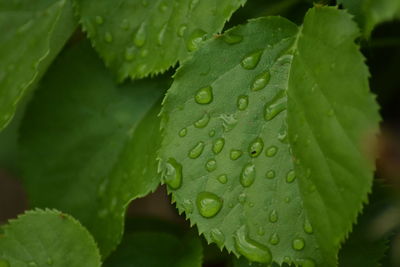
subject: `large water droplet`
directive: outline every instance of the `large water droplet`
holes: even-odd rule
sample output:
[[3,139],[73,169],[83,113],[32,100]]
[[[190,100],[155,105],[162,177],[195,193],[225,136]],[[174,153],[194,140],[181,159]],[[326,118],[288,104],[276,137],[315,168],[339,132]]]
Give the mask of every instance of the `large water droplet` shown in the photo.
[[163,179],[166,184],[172,189],[177,189],[181,186],[182,182],[182,165],[178,163],[175,159],[171,158],[166,162],[166,164],[165,169],[163,175]]
[[268,83],[270,79],[270,73],[267,71],[264,72],[256,76],[251,87],[252,92],[253,91],[257,91],[263,89]]
[[9,260],[4,259],[0,259],[0,267],[10,267],[10,265],[8,261]]
[[280,113],[286,109],[286,102],[280,102],[282,103],[267,104],[265,110],[264,117],[267,121],[271,120],[277,116]]
[[242,152],[241,150],[237,150],[233,149],[234,150],[231,150],[230,154],[230,158],[233,160],[237,160],[240,156],[241,158]]
[[104,36],[104,40],[108,43],[111,43],[113,40],[113,38],[110,32],[106,32]]
[[220,247],[222,247],[224,245],[225,237],[224,235],[219,229],[215,228],[211,230],[211,239]]
[[292,245],[293,249],[298,250],[302,250],[304,248],[305,244],[304,239],[300,238],[297,238],[293,240]]
[[97,16],[96,15],[95,20],[98,25],[102,25],[104,22],[104,20],[102,16]]
[[250,157],[252,157],[254,158],[259,156],[263,149],[264,145],[264,143],[262,139],[258,137],[259,138],[257,138],[251,142],[248,149]]
[[251,163],[248,164],[246,164],[243,168],[240,177],[240,182],[243,187],[247,187],[251,186],[254,182],[256,176],[255,165]]
[[203,39],[206,34],[206,32],[200,29],[195,29],[190,35],[188,40],[186,44],[187,50],[190,52],[192,52],[198,49],[203,40]]
[[250,238],[247,233],[245,226],[242,226],[236,233],[234,237],[235,242],[235,246],[238,252],[247,258],[248,260],[261,263],[271,263],[272,257],[270,250],[265,246]]
[[226,184],[228,180],[228,178],[226,174],[221,174],[223,175],[219,175],[217,178],[218,181],[222,184]]
[[291,183],[296,179],[296,175],[294,170],[290,170],[287,174],[286,178],[286,182],[289,183]]
[[245,69],[246,69],[250,70],[255,68],[258,64],[262,54],[262,51],[256,51],[246,56],[241,62],[241,66]]
[[206,127],[210,119],[210,117],[208,113],[205,113],[201,118],[194,123],[194,126],[197,128],[202,128]]
[[167,28],[167,24],[165,24],[160,31],[157,37],[157,41],[158,45],[161,45],[159,46],[163,45],[165,37],[165,35]]
[[188,156],[193,159],[197,158],[202,154],[205,144],[204,146],[204,142],[200,141],[189,151],[189,152]]
[[275,156],[278,150],[279,149],[275,146],[270,146],[270,147],[266,149],[265,154],[267,157],[271,157]]
[[195,97],[195,101],[199,104],[208,104],[212,102],[213,98],[213,94],[212,87],[210,86],[205,86],[207,87],[200,88],[196,93]]
[[272,233],[269,240],[270,244],[275,245],[277,245],[280,241],[279,235],[277,233],[273,233],[273,235]]
[[224,41],[228,44],[235,44],[239,43],[243,40],[243,36],[237,34],[229,33],[225,33],[223,37],[223,41]]
[[237,105],[238,109],[242,111],[246,109],[248,105],[248,96],[242,95],[238,97],[237,101]]
[[217,163],[215,159],[211,159],[207,161],[206,166],[206,170],[210,172],[211,172],[215,170],[216,170],[217,166]]
[[224,122],[222,122],[224,131],[227,132],[231,131],[236,125],[238,121],[235,116],[234,114],[228,114],[230,115],[224,114],[223,114],[218,117]]
[[269,215],[269,221],[273,223],[277,222],[278,220],[278,214],[276,210],[272,210]]
[[142,23],[139,27],[135,34],[133,42],[137,47],[141,47],[145,44],[147,35],[146,32],[146,24],[144,23]]
[[181,137],[185,137],[187,134],[187,128],[183,128],[179,131],[178,135]]
[[214,144],[212,149],[214,153],[215,154],[219,154],[222,150],[224,146],[225,142],[226,141],[222,138],[220,138],[216,140]]
[[312,234],[313,232],[313,228],[309,221],[306,219],[304,223],[304,231],[309,234]]
[[269,170],[266,174],[266,178],[271,179],[273,179],[275,176],[276,175],[274,170]]
[[216,195],[212,193],[208,192],[202,192],[198,194],[196,203],[200,214],[204,217],[206,218],[210,218],[214,216],[219,212],[222,207],[222,200]]

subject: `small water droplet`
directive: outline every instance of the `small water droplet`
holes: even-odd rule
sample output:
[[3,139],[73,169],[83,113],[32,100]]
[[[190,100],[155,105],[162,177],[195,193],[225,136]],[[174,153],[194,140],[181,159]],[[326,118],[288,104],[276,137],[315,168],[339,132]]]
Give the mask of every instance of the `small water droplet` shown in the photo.
[[146,24],[144,23],[142,23],[139,27],[135,34],[133,41],[136,46],[140,48],[141,47],[145,44],[147,35],[146,32]]
[[241,158],[242,152],[241,150],[237,150],[233,149],[234,150],[231,150],[230,154],[230,158],[233,160],[237,160],[240,156]]
[[292,245],[293,249],[298,250],[302,250],[304,248],[305,244],[304,239],[300,238],[297,238],[293,240]]
[[259,137],[257,138],[251,142],[248,149],[250,157],[252,157],[254,158],[259,156],[263,149],[264,145],[264,144],[263,140]]
[[240,177],[240,182],[243,187],[247,187],[251,186],[254,182],[256,177],[255,165],[251,163],[248,164],[246,164],[243,168]]
[[309,234],[312,234],[313,232],[313,228],[309,221],[306,219],[304,223],[304,231]]
[[262,53],[262,51],[257,51],[250,54],[243,58],[243,59],[241,62],[241,66],[245,69],[250,70],[255,68],[258,64],[260,60]]
[[264,72],[256,76],[251,87],[252,92],[253,91],[257,91],[262,89],[267,85],[270,80],[270,73],[267,71]]
[[187,199],[183,201],[183,207],[185,210],[187,214],[191,214],[193,211],[193,202],[191,200]]
[[37,267],[38,266],[36,262],[32,261],[28,263],[28,266],[31,267]]
[[206,34],[206,32],[200,29],[196,29],[191,33],[189,38],[186,44],[187,50],[190,52],[192,52],[198,49],[204,38]]
[[142,0],[142,5],[145,7],[149,6],[148,5],[148,0]]
[[166,184],[172,189],[177,189],[181,186],[182,182],[182,165],[178,163],[175,159],[171,158],[166,162],[166,164],[165,169],[163,175],[163,179]]
[[104,20],[102,16],[97,16],[96,15],[95,20],[98,25],[102,25],[104,22]]
[[244,256],[249,260],[254,262],[265,263],[270,263],[272,260],[272,256],[270,251],[267,247],[260,243],[254,240],[249,237],[247,232],[245,226],[241,226],[237,231],[234,237],[235,242],[235,246],[238,252]]
[[287,198],[286,196],[284,200],[285,202],[286,203],[290,203],[291,199],[289,196]]
[[235,116],[234,114],[226,115],[228,114],[222,114],[218,117],[224,122],[222,122],[224,131],[227,132],[228,132],[235,128],[236,125],[238,121]]
[[210,119],[210,117],[208,113],[205,113],[201,118],[194,123],[194,126],[197,128],[202,128],[206,127]]
[[238,197],[238,199],[239,203],[244,204],[246,202],[247,196],[245,193],[241,193]]
[[165,24],[160,31],[157,37],[157,41],[158,45],[161,45],[159,46],[163,45],[166,31],[167,29],[167,24]]
[[126,47],[125,54],[125,60],[128,61],[132,61],[134,58],[134,49],[131,47],[127,48]]
[[280,103],[267,104],[266,106],[265,109],[264,117],[266,121],[272,120],[274,118],[279,114],[286,109],[286,102],[282,102]]
[[226,174],[221,174],[223,175],[219,175],[217,178],[218,181],[222,184],[226,184],[228,180],[228,178]]
[[208,192],[202,192],[198,194],[196,203],[199,211],[200,215],[206,218],[210,218],[214,216],[219,212],[222,207],[222,199],[221,199],[216,195],[212,193]]
[[301,259],[297,261],[298,263],[298,265],[299,263],[301,267],[315,267],[316,265],[314,261],[310,259]]
[[219,247],[222,247],[224,245],[225,237],[224,235],[219,229],[215,228],[211,230],[211,237],[212,241],[216,243]]
[[192,10],[198,5],[199,1],[200,0],[193,0],[190,2],[189,9]]
[[286,144],[288,143],[288,134],[286,128],[287,127],[282,127],[278,135],[278,139],[281,143]]
[[198,158],[202,153],[205,145],[204,142],[200,141],[189,151],[188,156],[190,157],[188,158],[194,159]]
[[265,154],[268,157],[274,157],[276,154],[278,150],[279,149],[275,146],[270,146],[270,147],[266,149]]
[[[47,262],[48,265],[53,265],[53,259],[49,257],[46,262]],[[0,266],[1,266],[1,265],[0,264]]]
[[10,267],[10,265],[8,261],[9,260],[4,259],[0,259],[0,267]]
[[205,86],[207,87],[200,88],[196,93],[195,97],[195,101],[199,104],[208,104],[212,102],[213,98],[213,91],[211,86]]
[[242,111],[246,109],[248,105],[248,96],[242,95],[238,97],[237,102],[237,108]]
[[257,233],[259,234],[257,235],[263,236],[265,234],[265,230],[263,226],[259,226],[258,229]]
[[223,35],[223,42],[224,40],[227,44],[231,44],[230,45],[239,43],[243,40],[243,36],[236,34],[231,33],[227,33]]
[[158,7],[158,9],[162,12],[166,12],[168,8],[168,6],[166,2],[161,2]]
[[266,174],[266,178],[271,179],[273,179],[275,176],[276,175],[274,170],[269,170]]
[[113,40],[113,38],[110,32],[106,32],[104,36],[104,40],[108,43],[111,43]]
[[149,50],[147,49],[142,49],[140,52],[140,56],[143,58],[147,56],[149,52]]
[[269,240],[270,244],[275,245],[279,244],[280,240],[279,235],[276,233],[272,233]]
[[209,133],[209,136],[212,137],[215,135],[215,130],[211,130]]
[[187,25],[183,24],[179,27],[177,34],[179,37],[183,37],[185,32],[187,28]]
[[290,170],[287,174],[286,178],[286,182],[289,183],[291,183],[296,179],[296,175],[294,170]]
[[108,209],[103,209],[99,210],[97,214],[99,218],[105,218],[108,214],[109,213]]
[[181,137],[185,137],[187,134],[187,128],[183,128],[179,131],[178,135]]
[[123,21],[122,21],[120,26],[122,29],[127,30],[129,29],[129,21],[127,19],[123,19]]
[[222,150],[224,146],[225,142],[225,140],[223,138],[220,138],[216,140],[214,144],[212,149],[215,155],[219,154]]
[[207,161],[206,165],[206,169],[208,172],[212,172],[212,171],[216,170],[217,166],[217,163],[215,159],[211,159]]
[[272,210],[269,215],[269,221],[272,223],[274,223],[278,221],[278,214],[276,210]]

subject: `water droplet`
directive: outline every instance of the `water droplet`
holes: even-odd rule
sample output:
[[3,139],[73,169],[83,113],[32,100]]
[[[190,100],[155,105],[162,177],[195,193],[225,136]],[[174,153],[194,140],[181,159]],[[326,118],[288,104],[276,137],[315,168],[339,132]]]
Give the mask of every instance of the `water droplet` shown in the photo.
[[279,235],[277,233],[273,233],[273,235],[272,233],[269,240],[270,244],[275,245],[277,245],[280,241]]
[[257,91],[263,89],[268,83],[270,79],[270,73],[267,71],[264,72],[256,76],[251,87],[252,92],[253,91]]
[[106,179],[104,179],[101,183],[98,188],[98,195],[100,198],[103,197],[108,186],[109,180],[107,177]]
[[276,175],[274,170],[269,170],[266,174],[266,178],[271,179],[273,179],[275,176]]
[[286,178],[286,182],[289,183],[291,183],[296,179],[296,175],[294,170],[290,170],[287,174]]
[[98,25],[102,25],[104,22],[104,21],[103,17],[99,16],[97,16],[96,15],[95,20]]
[[257,235],[263,236],[265,234],[265,230],[263,226],[259,226],[258,229],[257,233],[259,234]]
[[248,105],[248,96],[242,95],[243,96],[239,96],[237,100],[237,108],[242,111],[246,109]]
[[10,267],[10,266],[9,262],[5,259],[0,259],[0,267]]
[[266,121],[272,120],[274,118],[280,113],[286,109],[286,102],[280,102],[282,103],[267,104],[265,108],[265,110],[264,117]]
[[[53,265],[53,259],[49,257],[46,262],[47,262],[48,265]],[[0,264],[0,266],[1,266],[1,265]]]
[[290,203],[291,199],[289,196],[287,198],[286,196],[284,200],[285,202],[286,203]]
[[301,267],[315,267],[316,265],[314,261],[310,259],[301,259],[297,261],[298,265],[299,263]]
[[28,266],[31,267],[37,267],[38,266],[36,262],[32,261],[28,263]]
[[178,132],[180,133],[178,133],[180,137],[185,137],[187,134],[187,128],[183,128]]
[[216,195],[212,193],[208,192],[202,192],[198,194],[196,204],[197,202],[197,207],[201,216],[205,217],[206,218],[210,218],[214,216],[219,212],[222,207],[222,200]]
[[224,146],[225,142],[226,141],[222,138],[220,138],[216,140],[213,146],[213,147],[212,151],[213,149],[214,154],[219,154],[222,150]]
[[219,229],[215,228],[211,230],[211,237],[212,241],[216,243],[219,247],[222,247],[224,245],[225,237],[224,235]]
[[250,70],[255,68],[258,64],[262,54],[262,51],[256,51],[246,56],[241,62],[241,66],[245,69]]
[[272,210],[269,215],[269,221],[272,223],[274,223],[278,221],[278,214],[276,210]]
[[165,24],[162,28],[157,37],[157,41],[158,45],[161,45],[159,46],[163,45],[166,31],[167,29],[167,24]]
[[177,189],[181,186],[182,182],[182,165],[178,163],[175,159],[171,158],[167,161],[163,175],[163,179],[166,184],[172,189]]
[[209,173],[210,172],[214,171],[217,167],[217,163],[215,159],[211,159],[207,161],[206,165],[206,169]]
[[249,148],[248,147],[250,157],[254,157],[252,158],[258,157],[261,152],[262,152],[264,145],[264,143],[262,139],[258,137],[250,143]]
[[306,219],[304,223],[304,231],[309,234],[312,234],[313,232],[313,228],[309,221]]
[[183,207],[185,210],[187,214],[191,214],[193,211],[193,202],[191,200],[187,199],[183,201]]
[[266,150],[265,154],[267,157],[271,157],[275,156],[278,150],[279,149],[275,146],[271,146],[267,149]]
[[250,164],[246,164],[243,168],[240,177],[240,182],[243,187],[247,187],[251,186],[254,182],[256,175],[255,169],[255,165],[251,163],[248,163]]
[[148,49],[142,49],[140,53],[140,56],[143,58],[147,56],[149,52]]
[[192,52],[198,49],[203,40],[203,39],[206,34],[206,32],[200,29],[195,29],[191,34],[186,44],[188,52]]
[[304,248],[305,244],[304,239],[300,238],[297,238],[293,240],[292,245],[293,249],[298,250],[302,250]]
[[286,144],[288,143],[288,134],[286,128],[287,127],[282,127],[278,135],[278,139],[281,143]]
[[238,197],[238,199],[239,203],[244,204],[246,202],[247,196],[245,193],[241,193]]
[[129,21],[127,19],[123,19],[123,21],[122,21],[120,26],[122,29],[127,30],[129,29]]
[[230,45],[239,43],[243,40],[243,36],[231,33],[227,33],[223,35],[223,42],[224,40],[227,44],[231,44]]
[[218,181],[222,184],[226,184],[228,180],[228,178],[226,174],[221,174],[223,175],[219,175],[217,178]]
[[190,2],[189,9],[192,10],[198,5],[199,1],[200,0],[193,0]]
[[226,115],[228,114],[223,114],[218,117],[224,122],[222,122],[224,131],[227,132],[231,131],[236,125],[238,121],[237,120],[234,114]]
[[104,40],[108,43],[111,43],[113,40],[113,38],[110,32],[106,32],[104,36]]
[[215,135],[215,130],[211,130],[209,133],[209,136],[212,137]]
[[142,0],[142,5],[145,7],[149,6],[148,5],[148,0]]
[[130,48],[126,48],[125,53],[125,60],[128,61],[132,61],[134,58],[134,50],[131,46]]
[[109,213],[108,209],[103,209],[99,210],[97,214],[99,218],[105,218],[108,214]]
[[200,141],[189,151],[189,152],[188,156],[192,159],[195,159],[199,157],[202,153],[205,145],[204,142]]
[[212,102],[213,98],[213,94],[212,87],[210,86],[205,86],[207,87],[200,88],[196,93],[195,97],[195,101],[199,104],[208,104]]
[[187,28],[188,27],[184,24],[182,24],[179,28],[177,34],[179,37],[183,37],[185,32]]
[[137,30],[133,40],[134,44],[138,47],[142,47],[145,44],[146,40],[146,27],[145,23],[142,23]]
[[241,158],[242,152],[241,150],[233,150],[235,149],[231,150],[230,154],[230,158],[233,160],[237,160],[240,156]]
[[245,226],[242,226],[236,233],[234,237],[235,242],[235,246],[238,252],[247,258],[248,260],[261,263],[270,263],[272,259],[271,251],[267,247],[262,244],[257,242],[258,241],[252,240],[248,235]]
[[158,7],[158,9],[162,12],[166,12],[168,8],[168,6],[165,2],[161,2]]
[[210,119],[210,117],[208,113],[205,113],[202,118],[201,118],[194,123],[194,126],[197,128],[202,128],[206,127]]

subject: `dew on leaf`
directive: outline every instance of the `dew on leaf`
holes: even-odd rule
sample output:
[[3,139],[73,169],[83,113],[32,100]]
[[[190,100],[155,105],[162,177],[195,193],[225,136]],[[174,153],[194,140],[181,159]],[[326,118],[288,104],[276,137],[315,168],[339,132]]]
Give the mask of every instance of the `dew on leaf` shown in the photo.
[[95,20],[98,25],[102,25],[104,22],[104,20],[102,16],[97,16],[96,15]]
[[187,214],[191,214],[193,211],[193,204],[191,200],[187,199],[185,201],[184,199],[182,206],[183,204],[183,207],[185,210]]
[[187,134],[187,128],[183,128],[179,131],[178,135],[181,137],[185,137]]
[[140,48],[141,47],[145,44],[147,36],[146,30],[146,26],[145,23],[142,23],[139,27],[135,34],[133,41],[136,46]]
[[187,28],[187,25],[183,24],[179,27],[177,34],[179,37],[183,37],[185,32]]
[[248,96],[242,95],[238,97],[237,102],[237,108],[242,111],[246,109],[248,105]]
[[300,265],[302,267],[315,267],[316,265],[314,261],[310,259],[301,259],[297,261]]
[[312,234],[313,233],[313,229],[312,226],[308,220],[306,219],[304,223],[304,231],[309,234]]
[[130,48],[126,48],[125,53],[125,60],[128,61],[132,61],[134,58],[134,51],[132,47],[128,47]]
[[195,29],[190,35],[188,40],[186,44],[187,50],[190,52],[192,52],[198,49],[203,39],[206,34],[206,32],[200,29]]
[[270,244],[275,245],[279,244],[280,240],[279,235],[276,233],[272,233],[269,239]]
[[200,88],[196,93],[195,97],[195,101],[199,104],[208,104],[212,102],[213,98],[213,91],[211,86],[205,86],[207,87]]
[[205,142],[199,141],[189,152],[188,154],[189,158],[194,159],[198,158],[202,153],[204,149],[205,144],[203,143]]
[[251,186],[254,182],[256,177],[255,165],[251,163],[248,164],[246,164],[243,168],[240,177],[240,182],[243,187],[247,187]]
[[123,21],[122,21],[120,26],[122,29],[127,30],[129,29],[129,21],[127,19],[123,19]]
[[226,174],[221,174],[223,175],[219,175],[217,178],[218,181],[222,184],[226,184],[228,180],[228,178]]
[[240,156],[241,158],[242,152],[241,150],[236,150],[234,149],[230,151],[230,158],[233,160],[237,160]]
[[272,210],[269,215],[269,221],[272,223],[274,223],[278,221],[278,214],[276,210]]
[[228,44],[230,44],[230,45],[239,43],[243,40],[243,36],[236,34],[230,33],[226,33],[225,35],[224,33],[223,39],[222,37],[223,41],[224,41]]
[[275,146],[271,146],[267,148],[265,152],[265,155],[268,157],[274,157],[276,154],[278,150],[279,149]]
[[292,245],[293,249],[298,250],[302,250],[304,248],[305,244],[304,239],[300,238],[297,238],[293,240]]
[[225,139],[224,138],[220,138],[216,140],[214,144],[212,149],[214,154],[219,154],[221,152],[223,148],[225,143]]
[[[46,262],[48,265],[53,265],[53,259],[49,257]],[[0,266],[1,266],[1,265],[0,264]]]
[[238,197],[238,199],[239,203],[244,204],[246,202],[247,196],[245,193],[241,193]]
[[262,51],[256,51],[244,57],[241,62],[241,66],[245,69],[250,70],[255,68],[258,64],[260,60],[262,53]]
[[254,158],[259,156],[263,149],[264,145],[264,143],[262,139],[258,137],[259,138],[257,138],[251,142],[248,149],[250,157],[252,157]]
[[223,114],[218,117],[223,121],[223,128],[225,132],[228,132],[232,130],[236,125],[238,121],[235,117],[235,115],[233,114]]
[[252,92],[253,91],[257,91],[263,89],[268,83],[270,79],[270,73],[267,71],[264,72],[256,76],[251,87]]
[[290,170],[287,174],[286,178],[286,182],[289,183],[291,183],[296,179],[296,175],[294,170]]
[[284,200],[285,202],[286,203],[290,203],[291,199],[289,196],[287,198],[286,196]]
[[104,36],[104,40],[108,43],[111,43],[113,40],[113,38],[110,32],[106,32]]
[[257,232],[258,235],[263,236],[265,234],[265,230],[263,226],[259,226]]
[[100,218],[105,218],[109,213],[108,209],[102,209],[98,211],[97,216]]
[[224,245],[225,237],[224,235],[219,229],[215,228],[210,231],[212,241],[218,245],[220,247],[222,247]]
[[163,179],[166,184],[172,189],[177,189],[181,186],[182,182],[182,165],[178,163],[175,159],[171,158],[166,162],[166,164],[165,169],[163,175]]
[[234,238],[235,242],[235,246],[237,250],[241,255],[245,256],[248,260],[261,263],[270,263],[272,260],[272,255],[269,248],[258,242],[254,240],[249,237],[247,232],[245,226],[241,226],[236,232]]
[[194,123],[194,126],[197,128],[202,128],[206,127],[210,119],[210,117],[208,113],[205,113],[201,118]]
[[36,262],[32,261],[28,263],[28,267],[37,267],[38,266]]
[[166,12],[167,8],[168,10],[168,6],[165,2],[161,2],[158,7],[158,9],[162,12]]
[[162,44],[163,46],[166,31],[167,29],[167,24],[165,24],[162,28],[157,36],[157,44],[161,46]]
[[212,171],[216,170],[217,166],[217,163],[215,159],[211,159],[207,161],[206,164],[206,169],[208,172],[212,172]]
[[197,201],[196,202],[200,215],[206,218],[210,218],[214,216],[219,212],[222,207],[222,201],[218,196],[213,193],[209,192],[200,192],[197,197]]
[[286,102],[282,102],[280,103],[267,104],[266,106],[265,109],[264,117],[266,121],[269,121],[276,117],[277,115],[286,109]]
[[142,49],[140,52],[140,56],[144,58],[145,57],[147,56],[149,52],[148,49]]
[[190,2],[189,9],[192,10],[198,5],[198,4],[200,0],[193,0]]
[[211,130],[209,133],[209,136],[212,137],[215,135],[215,130]]
[[148,0],[142,0],[142,5],[145,7],[149,6],[148,5]]

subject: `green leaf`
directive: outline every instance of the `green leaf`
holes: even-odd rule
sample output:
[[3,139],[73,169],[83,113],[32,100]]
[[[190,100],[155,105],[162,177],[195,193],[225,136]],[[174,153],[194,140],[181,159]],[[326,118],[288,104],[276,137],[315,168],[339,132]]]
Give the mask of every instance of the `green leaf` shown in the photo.
[[61,55],[48,72],[27,111],[21,128],[21,165],[23,177],[33,207],[53,207],[71,214],[82,222],[94,236],[104,257],[118,244],[121,238],[126,207],[131,200],[145,195],[154,190],[160,182],[157,173],[156,151],[159,146],[159,122],[157,115],[159,108],[158,102],[168,84],[165,79],[153,80],[145,80],[117,85],[87,42],[84,42],[71,48]]
[[400,18],[400,0],[378,0],[380,1],[372,0],[339,0],[338,3],[343,5],[346,8],[353,14],[355,15],[355,19],[359,24],[363,30],[365,36],[368,38],[375,26],[383,22],[392,20],[396,18]]
[[32,88],[44,73],[49,65],[56,56],[76,28],[76,23],[73,16],[72,7],[69,0],[61,0],[57,1],[45,0],[41,0],[33,2],[28,0],[18,1],[0,0],[0,32],[2,32],[0,39],[0,131],[6,127],[13,117],[17,105],[30,88]]
[[10,220],[8,225],[5,225],[0,228],[3,232],[0,236],[0,266],[5,267],[34,267],[38,266],[71,267],[78,267],[82,266],[91,267],[97,267],[101,266],[99,251],[92,237],[89,233],[80,223],[70,216],[54,210],[31,210],[20,216],[16,219]]
[[94,47],[112,70],[117,73],[118,79],[122,80],[129,76],[135,78],[163,72],[187,56],[189,52],[197,49],[201,41],[222,30],[224,24],[230,17],[235,10],[244,4],[247,0],[221,0],[217,3],[213,0],[192,0],[170,1],[160,0],[156,1],[142,0],[130,0],[117,3],[106,0],[95,1],[75,0],[76,7],[81,18],[80,22],[91,40]]
[[185,211],[186,215],[205,237],[237,255],[243,255],[252,261],[268,263],[272,261],[294,263],[306,266],[335,266],[339,246],[349,232],[371,187],[373,165],[361,151],[362,140],[369,133],[375,134],[379,118],[375,101],[368,88],[368,70],[354,40],[358,35],[357,26],[346,12],[329,7],[312,8],[306,15],[304,25],[299,28],[288,20],[278,17],[260,18],[226,32],[223,36],[210,41],[179,69],[163,103],[162,117],[163,137],[160,153],[160,171],[180,211]]
[[172,234],[163,232],[133,232],[135,233],[126,234],[117,251],[110,256],[104,264],[105,267],[140,267],[144,266],[149,267],[161,267],[165,266],[178,267],[184,267],[188,266],[195,267],[202,267],[202,246],[199,238],[192,235],[187,235],[182,238]]

